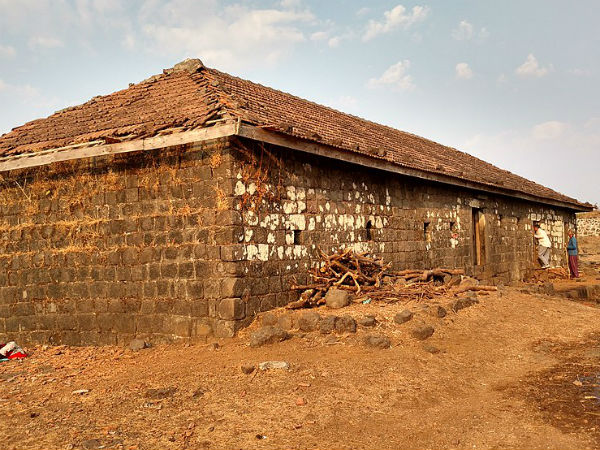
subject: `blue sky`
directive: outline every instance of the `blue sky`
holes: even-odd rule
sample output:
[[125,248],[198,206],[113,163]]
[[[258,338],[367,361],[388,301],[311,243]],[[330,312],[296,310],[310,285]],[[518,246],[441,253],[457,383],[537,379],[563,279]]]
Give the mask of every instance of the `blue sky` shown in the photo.
[[96,95],[107,94],[144,79],[187,57],[198,57],[209,66],[449,145],[581,200],[600,203],[600,191],[597,180],[600,172],[600,33],[596,18],[600,17],[600,2],[593,0],[564,1],[552,0],[391,1],[285,0],[281,1],[147,0],[0,0],[0,133],[70,105],[79,104]]

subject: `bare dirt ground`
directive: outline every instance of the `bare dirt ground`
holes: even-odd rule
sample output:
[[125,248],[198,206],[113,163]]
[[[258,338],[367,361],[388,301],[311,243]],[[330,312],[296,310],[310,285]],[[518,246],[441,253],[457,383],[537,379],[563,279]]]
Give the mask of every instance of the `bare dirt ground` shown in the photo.
[[[600,444],[600,309],[559,298],[526,294],[511,288],[480,297],[480,303],[440,319],[420,310],[420,304],[352,305],[342,311],[357,317],[373,313],[379,322],[374,331],[359,327],[357,333],[335,336],[296,332],[292,340],[253,349],[247,346],[249,331],[234,339],[221,341],[219,345],[181,345],[159,346],[137,352],[115,347],[90,348],[32,347],[33,356],[23,361],[0,364],[0,414],[4,428],[1,449],[106,448],[145,449],[167,448],[373,448],[597,448]],[[240,370],[242,364],[256,364],[268,360],[289,361],[290,370],[257,370],[248,376]],[[370,331],[388,335],[393,343],[390,349],[367,348],[362,340]],[[409,329],[420,321],[434,325],[434,335],[423,343],[410,336]],[[417,312],[413,320],[398,326],[392,319],[395,313],[407,307]],[[441,351],[431,354],[433,345]]]

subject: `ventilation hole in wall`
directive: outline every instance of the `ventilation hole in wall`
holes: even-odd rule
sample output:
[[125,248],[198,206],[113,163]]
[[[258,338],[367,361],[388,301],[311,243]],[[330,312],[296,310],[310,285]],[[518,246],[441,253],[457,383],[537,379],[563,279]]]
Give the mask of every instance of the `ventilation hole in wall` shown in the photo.
[[293,233],[294,241],[294,245],[300,245],[301,243],[301,231],[299,230],[294,230]]
[[372,233],[372,222],[370,221],[368,221],[366,225],[366,237],[368,241],[369,241],[373,240]]
[[449,223],[450,231],[454,232],[456,229],[456,223],[452,221]]
[[431,242],[431,237],[430,222],[424,222],[423,228],[424,236],[424,241],[427,242]]

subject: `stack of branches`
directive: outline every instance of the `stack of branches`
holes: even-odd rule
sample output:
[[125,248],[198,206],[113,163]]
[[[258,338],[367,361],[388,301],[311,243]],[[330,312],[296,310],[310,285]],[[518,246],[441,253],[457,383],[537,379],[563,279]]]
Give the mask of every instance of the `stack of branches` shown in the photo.
[[436,296],[446,294],[451,290],[456,293],[471,290],[496,290],[492,286],[476,286],[476,280],[472,283],[461,283],[464,275],[464,270],[438,268],[430,270],[415,270],[393,271],[389,270],[390,264],[385,264],[382,258],[377,258],[365,253],[356,253],[350,248],[336,250],[331,256],[326,254],[319,249],[321,264],[308,272],[313,283],[304,285],[293,284],[292,288],[303,291],[299,300],[289,304],[288,308],[293,309],[318,306],[325,303],[325,295],[329,289],[333,288],[353,291],[357,296],[361,294],[370,301],[375,300],[389,301],[430,299]]
[[445,283],[449,284],[454,280],[458,280],[460,283],[460,279],[452,277],[458,275],[464,275],[464,270],[460,269],[449,269],[437,268],[430,270],[406,270],[390,273],[393,275],[404,278],[407,282],[411,282],[415,283],[420,282],[427,282],[431,281],[438,282],[438,284]]
[[326,292],[330,287],[334,287],[360,292],[369,288],[376,288],[381,286],[383,277],[389,266],[384,264],[383,259],[377,259],[371,256],[367,253],[356,253],[350,248],[345,249],[340,249],[331,255],[327,255],[319,249],[321,261],[320,266],[314,268],[309,271],[309,275],[313,279],[314,283],[310,285],[300,286],[295,286],[295,289],[313,289]]

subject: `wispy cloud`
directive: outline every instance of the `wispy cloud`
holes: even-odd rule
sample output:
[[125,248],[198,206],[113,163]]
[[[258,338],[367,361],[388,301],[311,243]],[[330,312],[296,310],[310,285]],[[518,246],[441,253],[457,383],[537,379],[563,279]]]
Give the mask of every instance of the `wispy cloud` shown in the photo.
[[382,21],[371,20],[368,24],[365,32],[363,36],[363,41],[367,41],[379,35],[389,33],[399,28],[408,28],[418,22],[425,20],[429,13],[429,8],[426,6],[414,6],[410,12],[402,5],[398,5],[389,11],[384,12],[384,17]]
[[531,132],[532,137],[537,140],[541,140],[556,139],[560,137],[565,133],[568,128],[568,124],[563,122],[557,121],[547,121],[534,126]]
[[[581,200],[600,203],[600,192],[597,188],[597,168],[600,164],[600,155],[597,150],[600,146],[600,118],[593,117],[581,122],[569,122],[554,120],[539,123],[522,130],[510,129],[491,134],[478,134],[466,140],[460,147],[472,154],[499,166]],[[526,161],[535,161],[535,164],[527,164]],[[576,176],[566,176],[567,171]]]
[[414,89],[415,87],[412,76],[407,73],[410,66],[410,60],[403,60],[391,66],[378,78],[371,78],[367,83],[367,87],[372,88],[385,87],[389,87],[396,91],[409,91]]
[[534,55],[530,53],[527,57],[525,62],[515,69],[516,74],[522,77],[527,77],[540,78],[546,76],[552,69],[553,71],[553,66],[551,65],[544,67],[540,65],[537,59]]
[[[189,56],[199,56],[209,64],[217,65],[227,70],[241,66],[268,64],[276,62],[288,55],[296,44],[306,41],[308,37],[302,26],[312,21],[314,17],[310,10],[294,8],[299,4],[288,2],[287,6],[295,9],[251,9],[241,4],[233,5],[224,9],[211,2],[188,3],[188,8],[181,8],[180,2],[174,0],[147,7],[141,19],[141,24],[144,39],[154,51],[171,55],[176,54],[180,57]],[[322,35],[318,34],[312,39],[321,39]]]
[[466,20],[462,20],[455,29],[453,29],[451,34],[454,39],[460,41],[465,41],[474,39],[482,41],[489,37],[489,33],[485,27],[483,27],[477,31],[471,23]]
[[0,57],[13,57],[17,54],[15,48],[9,45],[1,45],[0,43]]
[[41,48],[45,48],[49,49],[54,48],[61,47],[65,46],[62,40],[55,37],[49,36],[32,36],[28,42],[29,48],[33,50]]
[[461,79],[471,79],[473,76],[473,72],[468,63],[458,63],[455,67],[456,78]]
[[591,70],[578,68],[568,69],[568,73],[577,76],[585,76],[583,77],[591,76],[592,74]]

